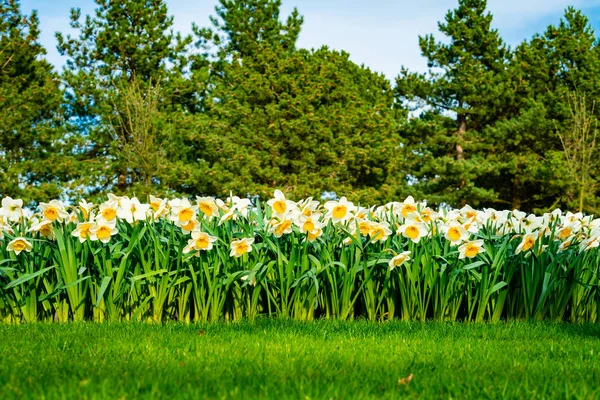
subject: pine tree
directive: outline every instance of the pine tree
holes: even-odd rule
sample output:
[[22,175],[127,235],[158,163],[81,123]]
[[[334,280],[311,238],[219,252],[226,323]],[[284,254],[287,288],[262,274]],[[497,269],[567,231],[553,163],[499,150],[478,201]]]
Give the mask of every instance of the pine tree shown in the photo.
[[279,1],[266,0],[236,1],[222,1],[217,10],[222,21],[215,20],[213,30],[197,30],[204,48],[212,48],[217,56],[211,80],[214,86],[205,104],[209,123],[200,135],[201,149],[214,148],[215,158],[203,158],[206,170],[211,179],[203,191],[223,195],[230,192],[271,197],[273,188],[282,188],[291,196],[297,198],[308,196],[319,197],[325,192],[333,191],[364,203],[391,198],[397,186],[404,183],[397,181],[397,140],[393,93],[389,83],[383,76],[351,62],[347,53],[332,51],[326,48],[315,51],[295,50],[295,44],[302,20],[295,9],[284,24],[279,21]]
[[[187,49],[192,39],[173,32],[173,17],[169,16],[166,4],[161,0],[97,0],[98,7],[94,16],[88,16],[82,22],[80,9],[71,9],[71,27],[79,32],[77,37],[57,33],[60,53],[69,57],[63,76],[67,89],[67,101],[72,118],[76,119],[81,141],[80,148],[85,162],[80,164],[81,174],[86,178],[80,182],[82,190],[97,193],[108,191],[121,192],[162,193],[181,190],[188,166],[179,164],[184,147],[187,124],[184,114],[185,110],[193,106],[196,88],[191,88],[185,76],[188,66]],[[141,110],[136,104],[152,100],[157,89],[161,89],[153,112],[131,113],[133,109]],[[139,130],[138,124],[144,124],[143,130]]]
[[[530,40],[523,43],[516,49],[514,58],[511,63],[511,79],[519,84],[515,86],[514,104],[519,110],[509,119],[500,122],[490,132],[491,136],[503,139],[505,166],[504,181],[509,184],[500,192],[502,196],[512,200],[513,206],[527,210],[544,211],[558,207],[575,210],[579,208],[580,189],[574,184],[575,180],[570,174],[563,146],[559,134],[572,130],[572,95],[587,98],[590,107],[595,99],[600,99],[600,52],[595,35],[586,17],[580,12],[570,7],[566,11],[558,26],[550,25],[543,34],[537,34]],[[595,194],[591,186],[586,200],[587,212],[594,213]],[[596,119],[599,114],[596,108]],[[590,175],[596,176],[599,171]]]
[[59,81],[51,66],[43,57],[47,53],[38,40],[40,34],[38,17],[35,11],[30,15],[22,14],[18,0],[1,0],[0,5],[0,108],[2,112],[0,119],[0,197],[8,196],[24,199],[26,203],[47,200],[60,195],[59,178],[65,179],[71,158],[63,154],[63,146],[60,140],[64,123],[61,113],[62,92],[59,86]]
[[411,150],[411,158],[413,189],[435,203],[443,202],[456,206],[466,204],[481,205],[493,203],[498,195],[489,183],[498,173],[498,166],[491,154],[493,149],[481,132],[505,115],[510,115],[511,103],[511,90],[507,72],[507,62],[510,56],[510,51],[499,36],[496,30],[491,28],[492,15],[486,11],[486,0],[459,0],[458,7],[446,14],[445,21],[438,24],[439,29],[448,39],[448,43],[436,41],[433,35],[419,37],[419,43],[423,56],[427,58],[430,69],[427,74],[412,73],[403,68],[396,82],[396,95],[400,101],[409,103],[421,110],[422,118],[414,119],[403,127],[403,141]]

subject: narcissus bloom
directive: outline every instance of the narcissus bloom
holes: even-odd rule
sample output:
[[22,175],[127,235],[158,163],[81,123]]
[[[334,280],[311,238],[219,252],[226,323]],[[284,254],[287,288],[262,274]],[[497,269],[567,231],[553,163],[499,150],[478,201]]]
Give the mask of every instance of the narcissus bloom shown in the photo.
[[412,196],[408,196],[400,205],[400,211],[403,217],[406,218],[412,213],[417,211],[418,208]]
[[94,241],[98,240],[104,243],[108,243],[111,237],[119,233],[114,222],[109,222],[102,220],[98,220],[95,226],[91,230],[90,240]]
[[39,207],[42,214],[47,220],[52,221],[56,221],[61,222],[65,219],[69,217],[69,213],[66,210],[63,204],[58,200],[52,200],[48,203],[40,203]]
[[178,225],[184,224],[190,221],[195,214],[198,208],[198,205],[192,205],[189,200],[184,198],[185,199],[174,199],[168,202],[171,208],[171,214],[170,219]]
[[252,251],[252,245],[254,242],[254,238],[242,238],[244,239],[235,240],[231,242],[230,247],[231,248],[230,255],[231,256],[236,258],[241,256]]
[[288,234],[292,233],[293,220],[287,217],[283,217],[281,220],[274,218],[269,225],[269,232],[273,234],[276,237],[280,237],[284,235],[284,234]]
[[96,218],[101,218],[108,222],[114,221],[117,216],[118,207],[118,203],[115,201],[108,201],[99,205],[99,214]]
[[407,220],[404,224],[399,227],[396,234],[400,234],[404,237],[409,239],[415,243],[418,243],[422,237],[426,236],[428,233],[427,225],[421,222],[417,222],[412,220]]
[[410,256],[411,252],[409,251],[405,251],[401,253],[392,258],[389,262],[389,266],[390,270],[392,270],[398,267],[411,260]]
[[210,219],[217,216],[219,210],[215,201],[212,197],[197,197],[197,202],[199,210],[204,214],[205,218]]
[[341,197],[339,201],[329,201],[324,204],[324,206],[328,211],[326,218],[331,218],[335,222],[345,221],[356,209],[353,203],[348,201],[345,197]]
[[276,189],[274,192],[274,198],[267,201],[267,205],[271,207],[274,215],[278,216],[282,216],[288,212],[293,209],[297,209],[297,206],[295,202],[286,199],[284,195],[280,190]]
[[147,204],[143,204],[135,197],[129,199],[121,199],[120,206],[117,211],[117,216],[122,219],[126,220],[128,223],[133,224],[134,221],[142,221],[147,218],[147,214],[151,206]]
[[371,228],[369,234],[371,237],[371,242],[385,241],[392,233],[389,227],[389,222],[381,222],[377,223],[371,224]]
[[86,221],[89,217],[91,211],[94,206],[94,204],[93,203],[89,203],[85,200],[82,200],[78,203],[79,209],[82,213],[83,217]]
[[323,232],[321,228],[315,228],[313,231],[309,232],[307,238],[309,242],[313,242],[314,241],[323,234]]
[[525,252],[533,248],[539,235],[539,232],[535,232],[531,233],[526,233],[523,237],[522,241],[521,242],[518,246],[515,251],[515,254],[518,254],[523,251]]
[[8,251],[12,251],[17,255],[18,255],[23,251],[29,252],[31,251],[33,247],[31,243],[24,238],[22,237],[21,237],[13,239],[11,242],[8,243],[6,250]]
[[28,232],[39,232],[43,236],[48,239],[54,239],[55,237],[53,227],[53,222],[45,219],[41,220],[37,220],[32,225]]
[[91,237],[91,231],[95,224],[94,222],[84,222],[82,223],[78,223],[76,229],[72,231],[72,236],[77,237],[81,243],[85,242],[87,239]]
[[198,231],[193,231],[191,234],[191,238],[188,242],[187,246],[183,249],[183,253],[186,254],[192,251],[207,251],[212,249],[214,242],[216,242],[218,238],[207,233]]
[[316,229],[321,228],[325,225],[318,220],[319,216],[318,212],[309,216],[301,215],[299,218],[295,219],[294,224],[299,228],[301,233],[306,233],[311,232]]
[[153,215],[154,219],[157,220],[164,216],[168,215],[169,211],[168,204],[166,199],[157,198],[157,197],[150,195],[149,197],[150,203],[149,205]]
[[485,251],[483,245],[484,247],[484,240],[476,240],[474,241],[470,241],[463,244],[458,248],[459,252],[459,259],[469,258],[473,258],[479,254]]
[[23,199],[13,199],[10,197],[6,197],[2,199],[2,207],[0,210],[0,214],[3,214],[9,221],[14,222],[18,222],[22,218],[23,214]]
[[446,226],[442,230],[444,231],[445,237],[448,240],[454,245],[458,245],[460,244],[469,238],[469,234],[465,228],[462,225],[455,221],[452,221]]

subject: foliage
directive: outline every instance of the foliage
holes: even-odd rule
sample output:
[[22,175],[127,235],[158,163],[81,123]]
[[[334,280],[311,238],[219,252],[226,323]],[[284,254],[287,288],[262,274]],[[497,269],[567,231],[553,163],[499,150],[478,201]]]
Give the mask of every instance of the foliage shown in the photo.
[[17,200],[3,198],[0,259],[0,317],[7,321],[69,320],[202,321],[252,319],[260,315],[309,320],[321,317],[345,320],[357,318],[454,321],[459,320],[542,319],[580,321],[598,321],[600,292],[600,219],[556,211],[539,217],[520,212],[464,209],[435,211],[410,198],[371,209],[358,207],[344,198],[323,204],[307,199],[295,204],[278,191],[265,207],[233,196],[224,202],[205,197],[192,204],[186,199],[163,200],[151,196],[149,204],[140,203],[136,198],[113,197],[98,206],[83,202],[69,211],[58,201],[40,204],[40,212],[26,219]]
[[17,0],[2,0],[0,4],[0,108],[2,112],[0,119],[0,196],[22,197],[27,203],[42,200],[47,200],[61,195],[61,184],[68,180],[72,161],[69,155],[61,152],[65,143],[61,107],[63,93],[59,87],[59,81],[50,64],[40,57],[44,55],[45,51],[39,42],[39,22],[36,11],[29,15],[22,14]]
[[[132,0],[121,2],[98,0],[94,16],[88,16],[82,22],[80,9],[71,9],[71,27],[78,32],[77,36],[57,34],[59,52],[68,58],[62,77],[67,87],[66,98],[70,117],[77,121],[77,136],[80,141],[80,167],[79,193],[102,193],[106,191],[149,193],[148,184],[152,182],[153,192],[164,193],[178,189],[171,176],[180,176],[182,167],[179,163],[186,124],[183,111],[194,96],[194,91],[184,78],[189,61],[185,54],[192,38],[173,33],[173,17],[168,16],[166,4],[160,0]],[[153,96],[155,101],[153,114],[146,116],[146,145],[153,144],[148,153],[158,156],[163,150],[166,156],[162,158],[163,169],[156,168],[152,173],[143,165],[139,165],[139,157],[131,157],[131,148],[137,146],[136,127],[120,122],[128,120],[135,103]],[[155,94],[156,88],[161,88],[160,97]]]

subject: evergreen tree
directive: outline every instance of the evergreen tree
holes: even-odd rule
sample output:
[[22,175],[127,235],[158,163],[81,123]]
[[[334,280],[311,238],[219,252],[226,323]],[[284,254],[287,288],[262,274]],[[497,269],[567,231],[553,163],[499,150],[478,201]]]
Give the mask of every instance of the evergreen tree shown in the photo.
[[[595,99],[600,99],[600,53],[596,38],[587,18],[574,8],[568,8],[558,26],[550,25],[543,34],[536,34],[532,39],[521,44],[516,50],[511,66],[511,80],[517,82],[514,99],[518,111],[509,119],[500,122],[488,132],[492,138],[503,141],[505,167],[503,177],[507,184],[501,192],[503,197],[512,198],[513,207],[528,210],[545,211],[558,207],[575,210],[579,208],[580,189],[574,184],[575,180],[570,174],[562,143],[558,134],[571,130],[573,125],[571,97],[586,98],[589,112]],[[586,198],[587,212],[594,212],[595,195],[594,182],[590,180]],[[596,119],[599,112],[596,106]],[[597,175],[598,170],[590,176]]]
[[[80,32],[75,38],[57,33],[59,51],[70,58],[62,75],[67,87],[67,99],[71,116],[76,119],[81,141],[80,148],[85,162],[81,164],[81,172],[85,179],[81,181],[81,188],[92,193],[108,191],[122,192],[161,193],[180,190],[190,167],[180,164],[181,155],[185,150],[185,134],[188,124],[183,112],[194,105],[196,88],[191,87],[185,77],[188,60],[186,52],[192,38],[173,33],[173,17],[168,16],[166,4],[161,0],[97,0],[98,7],[94,16],[87,16],[82,23],[80,9],[71,9],[71,27]],[[154,99],[157,101],[152,112],[132,113],[132,110],[142,110],[137,104]],[[145,124],[141,132],[137,124]],[[156,89],[160,87],[160,94],[155,96]]]
[[212,30],[197,30],[204,48],[213,47],[218,58],[214,65],[211,81],[214,87],[205,105],[209,123],[200,135],[201,144],[198,148],[215,148],[215,158],[203,158],[206,170],[211,179],[202,191],[222,195],[232,192],[242,194],[257,194],[263,197],[271,196],[273,188],[279,187],[295,198],[308,196],[319,197],[325,192],[331,191],[364,202],[391,198],[396,186],[403,183],[397,181],[397,140],[393,93],[388,81],[382,76],[351,62],[347,53],[330,51],[327,47],[317,51],[295,50],[295,43],[302,20],[294,10],[285,24],[279,21],[279,1],[266,0],[236,1],[222,1],[217,10],[222,22],[216,22]]
[[414,105],[422,111],[422,118],[410,121],[402,129],[404,142],[411,150],[410,162],[415,191],[436,203],[444,202],[456,206],[465,204],[480,205],[493,204],[497,199],[497,194],[490,182],[496,180],[499,165],[494,161],[492,145],[482,134],[484,129],[511,112],[511,82],[508,78],[507,65],[510,52],[499,36],[498,32],[491,28],[492,15],[486,11],[486,0],[459,0],[458,7],[446,14],[445,21],[438,24],[440,32],[447,36],[448,43],[436,41],[433,34],[418,38],[423,56],[427,58],[430,69],[427,74],[412,73],[403,68],[398,78],[395,91],[399,100]]
[[35,11],[30,15],[21,14],[19,0],[0,0],[0,108],[2,112],[0,119],[0,197],[9,196],[23,199],[27,202],[43,201],[60,195],[59,179],[67,180],[66,173],[72,159],[62,153],[64,141],[60,141],[64,120],[61,116],[61,109],[62,92],[59,87],[59,81],[51,66],[43,57],[46,53],[39,41],[39,21]]

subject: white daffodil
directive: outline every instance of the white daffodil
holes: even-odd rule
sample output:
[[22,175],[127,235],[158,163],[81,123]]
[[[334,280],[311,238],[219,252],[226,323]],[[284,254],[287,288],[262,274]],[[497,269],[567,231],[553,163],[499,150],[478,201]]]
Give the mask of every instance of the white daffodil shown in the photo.
[[42,201],[39,205],[39,208],[43,215],[47,220],[52,221],[62,222],[66,219],[69,218],[69,214],[66,210],[64,204],[59,200],[52,200],[48,203],[43,203]]
[[168,204],[166,199],[159,198],[151,195],[149,197],[150,202],[149,204],[154,220],[158,220],[163,217],[167,216],[169,213],[169,209]]
[[411,213],[415,212],[419,209],[418,208],[417,204],[412,196],[408,196],[400,205],[400,212],[403,218],[408,218]]
[[104,221],[111,222],[115,221],[118,211],[119,206],[116,201],[112,200],[113,201],[108,201],[100,204],[99,209],[99,213],[96,219],[103,219]]
[[274,216],[282,216],[294,209],[299,208],[295,202],[286,199],[284,193],[277,189],[274,192],[274,197],[266,202],[271,208]]
[[[186,254],[192,251],[197,251],[195,252],[203,251],[207,251],[212,249],[214,244],[219,238],[212,236],[207,233],[199,231],[193,231],[191,234],[191,238],[188,242],[187,246],[183,249],[183,253]],[[195,255],[199,255],[198,253]]]
[[215,201],[212,197],[197,197],[197,204],[199,209],[203,214],[206,219],[211,219],[218,216],[219,209]]
[[395,256],[391,259],[390,260],[388,264],[390,269],[390,271],[396,268],[401,266],[405,263],[411,260],[411,256],[410,258],[411,252],[409,251],[405,251]]
[[24,251],[29,252],[31,251],[33,247],[31,243],[29,241],[22,237],[18,237],[9,242],[6,248],[7,251],[12,251],[17,255]]
[[76,229],[72,231],[72,236],[77,237],[81,243],[85,242],[87,239],[91,237],[91,231],[95,224],[94,222],[84,222],[82,223],[78,223]]
[[473,258],[479,254],[485,251],[483,245],[484,247],[484,240],[476,240],[474,241],[470,241],[463,244],[458,248],[459,252],[459,259],[469,258]]
[[254,238],[242,238],[244,239],[235,240],[231,242],[230,247],[231,251],[229,256],[238,258],[247,253],[250,253],[252,250],[252,245],[254,242]]
[[450,223],[442,228],[445,238],[449,241],[454,245],[459,245],[465,241],[469,239],[469,233],[461,224],[456,221],[451,221]]
[[94,241],[98,240],[104,243],[108,243],[111,237],[118,234],[115,221],[111,222],[106,221],[102,219],[96,221],[96,225],[92,227],[90,231],[90,240]]
[[380,241],[386,241],[392,233],[388,222],[380,222],[378,223],[374,223],[371,227],[369,234],[373,243]]
[[3,214],[9,221],[14,222],[18,222],[23,216],[23,199],[13,199],[10,197],[6,197],[2,199],[2,207],[0,210],[0,214]]
[[78,204],[80,210],[83,216],[84,220],[89,220],[90,218],[90,214],[94,206],[94,204],[92,203],[88,203],[86,200],[82,199]]
[[188,199],[182,198],[184,199],[174,199],[169,201],[169,206],[171,207],[171,211],[170,220],[174,222],[178,225],[185,224],[191,220],[195,215],[195,214],[198,209],[198,205],[192,205]]
[[428,232],[427,225],[421,222],[417,222],[413,220],[407,219],[405,223],[398,228],[397,233],[402,236],[409,239],[415,243],[418,243],[421,239],[423,237],[427,236]]
[[348,219],[352,215],[350,214],[356,210],[356,208],[353,203],[348,201],[345,197],[341,197],[339,201],[328,201],[323,205],[328,211],[326,218],[331,219],[335,222],[342,222]]
[[316,229],[321,228],[325,225],[319,221],[319,215],[320,214],[316,213],[309,216],[303,214],[299,217],[294,220],[294,224],[299,228],[300,232],[304,234],[314,231]]
[[131,224],[135,221],[141,221],[146,220],[148,212],[150,208],[150,204],[143,204],[135,197],[130,199],[126,198],[121,199],[120,206],[117,211],[117,216]]
[[537,238],[538,240],[539,232],[537,231],[535,232],[526,232],[523,236],[523,238],[521,242],[517,247],[514,254],[518,254],[522,252],[525,252],[531,249],[535,245]]

